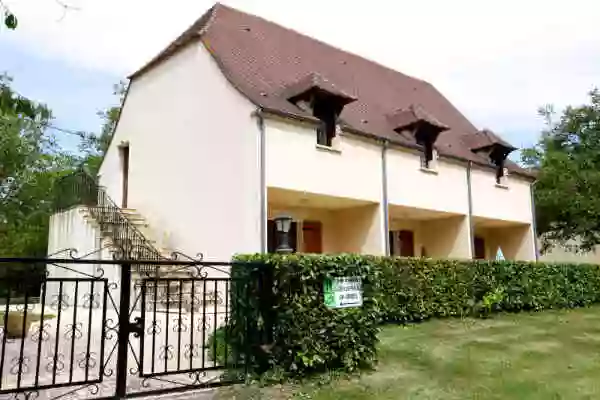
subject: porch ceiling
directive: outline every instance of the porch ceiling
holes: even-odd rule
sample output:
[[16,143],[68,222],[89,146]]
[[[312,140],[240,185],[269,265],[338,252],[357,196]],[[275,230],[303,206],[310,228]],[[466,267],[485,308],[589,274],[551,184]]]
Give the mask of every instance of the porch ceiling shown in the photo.
[[389,219],[416,220],[421,221],[448,218],[460,216],[460,214],[418,208],[401,206],[393,205],[389,205]]
[[362,200],[339,197],[319,194],[304,192],[275,188],[268,188],[267,193],[268,203],[272,205],[299,208],[309,208],[328,209],[332,210],[350,208],[374,204],[374,203]]

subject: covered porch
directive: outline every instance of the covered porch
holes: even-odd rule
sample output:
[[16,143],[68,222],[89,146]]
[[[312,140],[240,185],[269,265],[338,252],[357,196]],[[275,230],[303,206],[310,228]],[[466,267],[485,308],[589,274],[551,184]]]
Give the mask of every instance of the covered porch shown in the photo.
[[307,253],[353,253],[383,255],[385,250],[382,210],[379,204],[362,200],[275,188],[268,188],[267,193],[268,202],[267,247],[268,252],[274,252],[277,245],[274,218],[281,214],[290,215],[293,219],[290,235],[291,246],[296,252]]
[[474,233],[474,258],[479,259],[495,259],[500,248],[504,258],[508,260],[535,260],[535,246],[533,240],[532,226],[530,224],[479,217],[473,217]]
[[467,216],[445,212],[395,205],[389,205],[389,232],[390,254],[394,256],[466,259],[471,258],[469,227]]

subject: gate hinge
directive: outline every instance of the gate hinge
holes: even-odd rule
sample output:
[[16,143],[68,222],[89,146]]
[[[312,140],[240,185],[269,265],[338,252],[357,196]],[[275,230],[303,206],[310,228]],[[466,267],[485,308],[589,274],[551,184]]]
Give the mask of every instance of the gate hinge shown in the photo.
[[133,322],[129,322],[128,327],[128,332],[129,334],[133,333],[135,338],[139,338],[142,334],[143,336],[143,323],[141,317],[136,317]]

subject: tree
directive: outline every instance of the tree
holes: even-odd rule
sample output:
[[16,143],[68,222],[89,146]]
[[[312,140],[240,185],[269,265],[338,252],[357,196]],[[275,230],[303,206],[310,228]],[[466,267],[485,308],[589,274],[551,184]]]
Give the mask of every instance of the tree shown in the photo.
[[101,131],[97,134],[90,134],[75,132],[82,139],[79,154],[70,154],[63,151],[57,143],[49,128],[59,129],[51,125],[52,115],[48,107],[30,100],[14,91],[11,87],[12,80],[6,75],[0,75],[0,256],[45,256],[47,249],[47,241],[50,215],[54,212],[55,190],[57,180],[84,164],[92,174],[96,174],[112,137],[127,86],[122,82],[113,87],[119,103],[99,112],[103,120]]
[[103,122],[99,134],[91,134],[83,135],[80,150],[85,155],[83,163],[89,172],[94,176],[98,173],[102,160],[110,144],[120,113],[128,85],[126,81],[122,81],[117,84],[113,85],[113,93],[117,99],[116,104],[109,107],[104,110],[97,112]]
[[561,245],[576,251],[589,251],[600,243],[600,91],[596,89],[589,93],[589,104],[574,107],[568,106],[557,120],[553,107],[547,106],[539,111],[546,120],[546,128],[543,132],[539,141],[534,147],[524,150],[522,154],[522,163],[538,172],[537,181],[534,187],[534,195],[536,207],[537,229],[542,239],[542,251],[546,250],[552,245]]
[[0,256],[42,256],[46,254],[49,217],[52,212],[52,189],[55,180],[72,169],[75,158],[61,151],[47,129],[52,117],[50,111],[45,105],[36,103],[16,94],[10,87],[11,80],[5,75],[0,77],[0,98],[20,98],[29,107],[26,114],[10,107],[0,109]]

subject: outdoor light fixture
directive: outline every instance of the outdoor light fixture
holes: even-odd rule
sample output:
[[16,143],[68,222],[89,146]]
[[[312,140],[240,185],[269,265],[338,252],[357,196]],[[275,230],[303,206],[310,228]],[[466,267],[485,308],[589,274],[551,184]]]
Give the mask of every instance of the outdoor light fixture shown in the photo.
[[288,215],[281,215],[274,218],[274,220],[278,238],[279,238],[278,245],[275,251],[278,253],[290,253],[294,251],[289,244],[289,234],[292,223],[292,217]]

